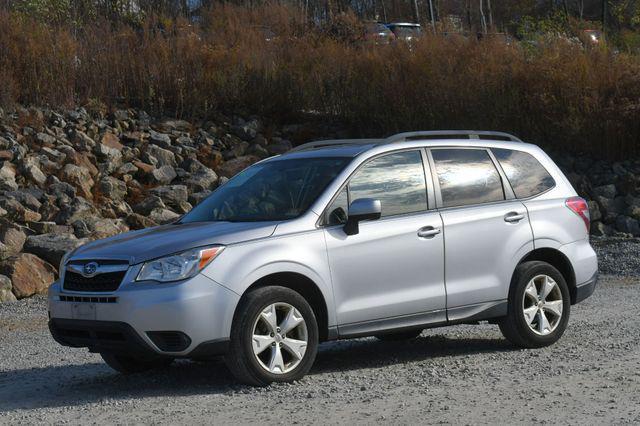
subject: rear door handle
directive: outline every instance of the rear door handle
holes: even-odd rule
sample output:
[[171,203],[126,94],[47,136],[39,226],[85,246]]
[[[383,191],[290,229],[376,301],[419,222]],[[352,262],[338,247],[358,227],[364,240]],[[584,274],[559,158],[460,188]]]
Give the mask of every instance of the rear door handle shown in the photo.
[[504,220],[507,222],[512,223],[516,223],[523,219],[524,219],[525,215],[520,213],[514,212],[509,212],[504,216]]
[[441,232],[440,228],[436,228],[432,226],[427,226],[418,230],[417,235],[421,238],[432,238],[434,237]]

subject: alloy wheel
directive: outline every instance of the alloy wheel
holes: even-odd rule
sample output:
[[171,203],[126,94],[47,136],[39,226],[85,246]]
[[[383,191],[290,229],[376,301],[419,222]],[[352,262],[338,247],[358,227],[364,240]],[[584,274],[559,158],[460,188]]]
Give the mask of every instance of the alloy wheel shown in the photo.
[[539,335],[545,336],[553,332],[557,327],[561,320],[563,313],[563,299],[561,290],[557,283],[548,275],[538,275],[529,281],[525,289],[522,307],[525,321],[533,332]]
[[287,303],[274,303],[265,307],[260,313],[254,322],[252,340],[253,353],[260,366],[270,373],[275,374],[284,374],[290,372],[298,366],[304,357],[308,342],[308,335],[306,323],[301,313],[293,306]]

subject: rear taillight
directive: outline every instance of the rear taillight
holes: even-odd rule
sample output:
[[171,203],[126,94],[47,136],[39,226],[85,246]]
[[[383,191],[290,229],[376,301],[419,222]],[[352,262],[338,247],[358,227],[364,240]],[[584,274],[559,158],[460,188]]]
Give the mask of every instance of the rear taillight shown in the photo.
[[578,215],[584,222],[588,233],[590,228],[590,217],[588,205],[586,201],[582,198],[577,196],[569,198],[565,201],[566,206],[572,211]]

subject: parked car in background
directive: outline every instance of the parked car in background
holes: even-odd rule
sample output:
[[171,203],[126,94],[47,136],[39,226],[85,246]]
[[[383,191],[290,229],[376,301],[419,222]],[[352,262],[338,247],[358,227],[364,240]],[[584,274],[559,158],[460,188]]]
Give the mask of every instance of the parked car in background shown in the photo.
[[397,40],[402,40],[408,42],[421,38],[423,36],[423,32],[420,24],[414,23],[389,23],[385,25],[392,31],[395,36]]
[[571,306],[592,295],[597,282],[597,258],[589,242],[589,210],[562,172],[541,149],[502,132],[454,131],[404,133],[381,139],[317,141],[262,161],[242,171],[175,223],[127,233],[88,243],[65,256],[60,267],[60,279],[49,288],[49,324],[52,335],[60,344],[98,351],[108,365],[121,372],[135,372],[168,365],[176,358],[200,359],[223,354],[232,373],[243,382],[255,385],[298,380],[311,369],[320,341],[373,335],[382,340],[413,339],[426,328],[488,321],[498,325],[505,337],[517,347],[536,348],[554,344],[567,328]]
[[364,42],[368,44],[381,45],[389,44],[396,39],[395,34],[386,26],[383,23],[372,21],[368,22],[365,22],[364,29]]

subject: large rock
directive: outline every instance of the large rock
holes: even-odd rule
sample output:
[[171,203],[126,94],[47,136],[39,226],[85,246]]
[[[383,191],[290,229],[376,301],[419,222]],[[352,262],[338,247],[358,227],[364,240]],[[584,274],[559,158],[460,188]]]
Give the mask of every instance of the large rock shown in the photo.
[[0,168],[0,190],[18,190],[18,185],[15,179],[16,175],[16,170],[15,166],[7,161],[5,161]]
[[259,158],[253,155],[249,155],[236,158],[228,161],[221,165],[218,169],[219,174],[226,177],[230,178],[259,160]]
[[8,277],[11,281],[13,294],[19,299],[31,296],[37,294],[44,293],[54,281],[56,276],[56,268],[34,255],[29,253],[22,253],[8,259],[0,264],[0,272]]
[[12,197],[5,197],[0,199],[0,208],[5,211],[6,217],[20,223],[24,223],[34,221],[38,221],[42,218],[40,214],[24,207],[19,201]]
[[157,132],[153,130],[149,130],[149,143],[159,146],[163,148],[167,148],[171,146],[171,140],[169,135]]
[[70,204],[62,206],[61,210],[54,221],[59,224],[71,225],[75,221],[96,216],[97,212],[96,208],[90,203],[82,197],[74,197]]
[[640,236],[640,225],[638,221],[630,217],[621,215],[616,218],[615,226],[616,225],[616,230],[630,234],[634,236]]
[[33,182],[39,186],[43,186],[47,178],[40,168],[40,162],[36,156],[32,156],[25,159],[23,163],[23,170],[25,175]]
[[17,300],[15,296],[12,291],[12,285],[11,281],[8,277],[4,275],[0,275],[0,303],[5,302],[13,302]]
[[166,165],[156,169],[152,173],[152,179],[156,184],[165,185],[171,183],[177,176],[176,170],[172,166]]
[[98,218],[95,217],[82,220],[79,220],[73,223],[74,231],[75,235],[80,238],[87,238],[92,240],[105,238],[129,231],[129,228],[123,220],[118,219]]
[[51,233],[49,234],[36,235],[27,237],[24,247],[24,251],[33,254],[54,265],[58,265],[65,254],[84,244],[87,240],[77,238],[72,234],[61,235],[59,234]]
[[2,220],[0,223],[0,259],[5,259],[19,253],[23,249],[27,236],[23,228],[7,220]]
[[167,209],[158,208],[153,210],[149,213],[149,218],[155,222],[159,224],[165,224],[170,223],[174,221],[180,217],[180,215],[172,211]]
[[149,145],[147,148],[146,153],[148,156],[153,157],[156,161],[156,166],[158,167],[167,166],[176,167],[177,165],[175,154],[171,151],[162,148],[156,145]]
[[151,190],[152,194],[160,198],[164,203],[166,205],[178,211],[184,212],[185,207],[191,207],[188,203],[188,193],[186,185],[171,185],[158,187]]
[[130,229],[135,230],[157,226],[158,224],[149,218],[140,214],[133,213],[126,217],[126,222]]
[[182,165],[191,176],[184,180],[184,183],[191,192],[198,192],[212,190],[217,186],[219,179],[218,175],[212,170],[207,167],[197,160],[188,160]]
[[93,199],[92,190],[94,182],[88,169],[72,164],[67,164],[63,169],[61,178],[76,188],[78,194],[83,197],[89,199]]
[[103,196],[112,200],[116,200],[121,201],[127,194],[127,188],[126,183],[120,180],[110,176],[107,176],[100,180],[98,184],[98,188]]

